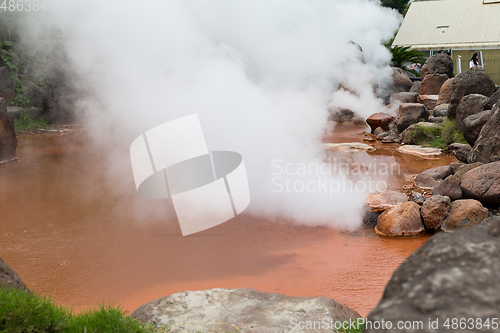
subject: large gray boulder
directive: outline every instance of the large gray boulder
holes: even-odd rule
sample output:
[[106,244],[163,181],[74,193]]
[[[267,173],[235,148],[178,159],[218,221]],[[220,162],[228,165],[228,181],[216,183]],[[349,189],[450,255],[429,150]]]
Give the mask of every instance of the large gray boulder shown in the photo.
[[17,146],[17,139],[13,120],[11,116],[7,113],[7,103],[4,99],[0,97],[0,164],[11,161],[17,160],[17,154],[16,150]]
[[500,160],[500,103],[497,103],[493,108],[490,116],[482,128],[478,137],[471,151],[468,156],[468,162],[471,163],[477,162],[488,163],[498,161]]
[[497,89],[490,97],[484,107],[485,110],[491,110],[496,103],[500,100],[500,89]]
[[425,79],[426,75],[431,74],[446,74],[449,78],[453,77],[453,61],[449,56],[445,54],[440,53],[428,58],[424,64],[422,68],[420,73],[421,77]]
[[[181,292],[152,301],[141,306],[130,315],[142,323],[154,324],[158,327],[170,327],[169,332],[258,332],[274,333],[289,332],[321,332],[330,331],[335,327],[329,326],[337,321],[341,322],[360,317],[357,312],[328,298],[292,297],[280,294],[263,292],[247,288],[229,289],[216,288],[208,290]],[[328,329],[324,326],[313,328],[307,328],[306,323],[317,321],[322,323],[326,317]]]
[[[434,236],[405,260],[395,272],[386,287],[382,298],[378,305],[367,317],[372,327],[365,325],[365,333],[399,332],[443,333],[454,332],[500,332],[499,327],[475,326],[469,330],[452,329],[452,319],[473,318],[475,324],[479,319],[483,324],[487,319],[491,325],[492,318],[498,318],[500,301],[500,230],[500,218],[495,217],[478,225],[450,233],[440,233]],[[406,321],[421,323],[406,329],[396,329],[397,322]],[[376,320],[379,324],[382,320],[393,323],[391,329],[387,327],[376,329],[373,324]],[[446,323],[451,325],[446,327]]]
[[498,162],[484,164],[476,167],[464,174],[460,182],[460,186],[465,197],[476,199],[485,203],[500,205],[500,161]]
[[488,97],[478,94],[471,94],[463,97],[460,101],[458,106],[456,110],[456,118],[457,126],[458,130],[464,133],[465,129],[464,124],[464,119],[471,115],[473,115],[483,111],[485,103],[488,101]]
[[4,98],[9,104],[14,99],[15,93],[15,82],[11,76],[10,75],[6,67],[1,67],[0,70],[0,98]]
[[469,116],[463,119],[463,134],[467,142],[473,147],[483,127],[491,116],[491,110],[487,110]]
[[450,175],[436,186],[432,190],[432,194],[440,196],[446,196],[453,200],[457,200],[462,198],[463,194],[458,181],[454,175]]
[[429,117],[430,114],[427,108],[423,105],[419,103],[402,103],[399,107],[398,112],[397,110],[396,124],[399,132],[402,132],[411,125],[422,121],[426,121]]
[[452,90],[450,105],[448,112],[448,117],[451,119],[455,118],[456,110],[461,99],[465,96],[472,94],[478,94],[490,97],[496,89],[494,82],[488,75],[481,71],[476,71],[468,70],[470,71],[463,72],[459,74],[453,79]]
[[0,258],[0,286],[5,289],[16,289],[30,291],[27,287],[16,272],[10,267]]

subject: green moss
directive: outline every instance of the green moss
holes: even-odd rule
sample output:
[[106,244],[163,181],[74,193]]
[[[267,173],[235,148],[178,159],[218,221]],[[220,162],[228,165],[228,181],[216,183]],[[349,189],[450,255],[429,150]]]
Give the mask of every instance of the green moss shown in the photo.
[[467,142],[464,137],[462,133],[458,130],[457,126],[456,121],[457,120],[453,119],[446,118],[443,124],[442,137],[447,146],[452,143],[460,143],[467,144]]
[[29,293],[25,291],[6,289],[0,288],[0,332],[19,333],[33,333],[42,332],[46,333],[67,332],[71,333],[92,332],[126,332],[143,333],[168,332],[170,329],[158,329],[151,325],[145,325],[128,316],[120,307],[110,306],[102,306],[98,309],[94,310],[89,310],[79,314],[74,314],[72,310],[64,307],[55,305],[50,298]]
[[462,133],[457,129],[456,120],[450,120],[447,117],[440,127],[429,127],[415,124],[413,129],[409,131],[408,138],[412,144],[434,147],[445,149],[452,143],[467,143]]

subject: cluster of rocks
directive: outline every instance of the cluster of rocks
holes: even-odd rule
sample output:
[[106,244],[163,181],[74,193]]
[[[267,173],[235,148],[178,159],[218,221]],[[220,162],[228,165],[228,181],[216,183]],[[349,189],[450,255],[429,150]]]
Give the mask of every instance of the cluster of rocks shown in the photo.
[[365,204],[368,211],[366,221],[374,224],[376,218],[375,232],[382,236],[407,236],[416,235],[425,231],[452,231],[478,224],[497,212],[500,205],[500,162],[484,164],[479,162],[474,164],[467,164],[460,162],[455,162],[447,166],[433,168],[416,175],[414,181],[416,187],[420,188],[425,195],[415,191],[408,196],[404,193],[393,191],[375,192],[366,197]]

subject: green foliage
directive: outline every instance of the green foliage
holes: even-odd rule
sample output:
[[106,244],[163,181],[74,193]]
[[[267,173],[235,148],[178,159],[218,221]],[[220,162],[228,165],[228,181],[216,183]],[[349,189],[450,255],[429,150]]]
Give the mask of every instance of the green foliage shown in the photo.
[[408,3],[408,0],[382,0],[382,5],[386,7],[392,8],[397,10],[401,13],[404,11]]
[[408,138],[413,144],[435,147],[445,149],[452,143],[467,143],[462,133],[457,129],[456,120],[451,120],[446,118],[441,127],[437,128],[418,125],[414,125],[414,129],[409,131]]
[[457,120],[453,119],[446,118],[443,124],[442,137],[446,145],[447,146],[452,143],[460,143],[467,144],[467,142],[464,137],[462,133],[458,130],[457,126],[456,121]]
[[336,333],[363,333],[364,325],[363,323],[355,328],[351,328],[336,330],[333,331]]
[[30,99],[25,95],[24,86],[22,82],[18,77],[18,76],[14,74],[10,74],[13,79],[15,82],[15,93],[13,101],[11,101],[11,104],[15,106],[22,107],[23,107],[30,103]]
[[388,48],[392,55],[392,65],[395,67],[400,67],[404,69],[403,66],[410,63],[424,63],[425,59],[420,51],[413,49],[409,46],[394,46]]
[[21,116],[20,120],[15,120],[14,123],[14,127],[16,131],[25,130],[30,130],[47,127],[45,126],[49,125],[45,119],[34,119],[27,108],[26,108]]
[[46,297],[31,294],[25,291],[5,289],[0,287],[0,332],[19,333],[51,333],[66,332],[70,333],[93,332],[97,332],[104,333],[108,332],[153,333],[168,332],[168,329],[158,329],[151,325],[143,325],[127,315],[120,307],[108,306],[100,306],[100,308],[95,310],[89,310],[79,314],[74,314],[71,310],[64,307],[55,305],[51,299]]

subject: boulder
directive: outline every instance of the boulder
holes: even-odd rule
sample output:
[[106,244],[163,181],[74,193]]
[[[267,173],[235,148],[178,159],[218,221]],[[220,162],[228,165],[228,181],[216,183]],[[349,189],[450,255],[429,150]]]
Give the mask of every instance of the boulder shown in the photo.
[[453,78],[451,78],[444,82],[444,83],[441,87],[439,93],[439,97],[436,105],[438,106],[444,104],[449,104],[451,100],[452,89],[453,85]]
[[462,178],[466,173],[475,168],[479,166],[484,165],[480,162],[476,162],[478,163],[465,164],[460,167],[454,174],[454,175],[459,183],[461,182]]
[[453,80],[452,89],[452,93],[450,101],[450,106],[448,110],[448,117],[452,119],[455,118],[457,107],[463,97],[472,94],[478,94],[489,97],[493,94],[496,88],[492,79],[486,74],[480,71],[468,71],[458,74]]
[[426,170],[421,173],[422,174],[430,175],[433,178],[437,180],[441,180],[447,177],[452,174],[452,170],[451,166],[447,165],[449,166],[442,166],[429,169]]
[[417,81],[415,82],[414,82],[410,90],[410,92],[415,93],[419,93],[422,81],[421,83],[421,81]]
[[500,161],[498,162],[490,163],[478,166],[464,174],[460,182],[460,186],[463,192],[465,197],[480,200],[481,202],[500,205]]
[[459,162],[454,162],[450,163],[450,166],[452,170],[452,174],[455,174],[461,167],[466,165],[465,163],[461,162],[457,161]]
[[442,221],[441,226],[442,231],[452,231],[463,228],[478,224],[485,220],[488,216],[488,211],[479,201],[471,199],[463,199],[457,200],[452,203],[448,216]]
[[447,149],[454,154],[459,161],[463,163],[468,163],[468,157],[472,149],[472,147],[468,144],[457,143],[453,143],[449,145],[448,145]]
[[49,97],[49,93],[48,89],[41,88],[36,85],[31,81],[24,80],[22,81],[24,88],[25,96],[29,98],[30,101],[29,105],[33,107],[44,107],[48,101]]
[[395,87],[398,92],[409,92],[411,88],[413,85],[412,81],[410,80],[407,74],[403,69],[394,67],[393,70],[393,75],[392,75]]
[[381,212],[395,207],[400,204],[408,201],[407,196],[403,193],[391,190],[388,190],[380,192],[378,191],[372,193],[368,195],[364,202],[364,206],[369,207],[372,211],[377,212]]
[[431,123],[439,124],[444,123],[446,117],[430,117],[427,121]]
[[489,98],[487,102],[485,103],[484,108],[486,110],[491,110],[496,103],[500,100],[500,89],[497,89]]
[[445,74],[428,74],[423,78],[421,86],[419,93],[419,95],[438,95],[440,94],[440,90],[443,84],[448,80],[448,76]]
[[450,175],[441,182],[435,187],[433,188],[432,193],[433,195],[444,196],[448,197],[452,200],[457,200],[462,198],[463,194],[457,179],[454,175]]
[[426,189],[431,189],[435,187],[439,184],[439,181],[427,174],[420,173],[415,176],[415,185],[421,188]]
[[438,95],[419,95],[417,99],[418,103],[425,105],[428,110],[433,110],[436,106],[437,101],[438,99]]
[[[214,288],[216,289],[196,291],[184,291],[154,300],[141,306],[130,315],[143,324],[152,324],[157,327],[168,328],[168,332],[262,332],[277,333],[286,330],[301,332],[320,332],[319,327],[307,327],[304,323],[322,322],[323,318],[328,318],[328,325],[330,320],[343,322],[361,317],[357,312],[328,298],[318,297],[291,297],[280,294],[263,292],[247,288],[229,289]],[[305,325],[301,330],[297,326],[301,321]]]
[[432,113],[434,117],[446,117],[448,112],[449,104],[442,104],[438,105],[434,108]]
[[417,103],[417,101],[418,93],[408,92],[398,92],[400,93],[395,93],[390,95],[390,103],[392,104],[396,104],[397,102],[402,103]]
[[480,132],[487,121],[491,115],[492,110],[486,110],[466,117],[463,121],[463,130],[464,128],[463,134],[467,142],[472,146],[476,143],[475,142],[479,136]]
[[30,291],[27,287],[16,272],[10,267],[0,258],[0,284],[2,288],[9,289],[14,289]]
[[413,236],[421,233],[425,230],[420,213],[420,206],[416,203],[412,201],[408,201],[390,209],[385,211],[378,217],[377,224],[374,231],[380,236],[390,237],[405,236]]
[[438,53],[428,58],[422,67],[420,74],[423,79],[429,74],[446,74],[449,78],[453,77],[453,62],[451,58],[446,54]]
[[1,67],[0,70],[0,98],[4,98],[5,99],[7,103],[9,103],[13,101],[15,96],[15,82],[14,80],[9,73],[6,67]]
[[[442,333],[447,332],[499,332],[483,326],[468,330],[455,330],[445,326],[446,320],[450,325],[453,318],[472,318],[484,323],[498,317],[498,306],[500,302],[500,239],[500,218],[494,217],[478,225],[451,233],[440,233],[432,237],[411,255],[396,269],[386,287],[381,300],[374,310],[366,318],[370,323],[385,321],[395,324],[401,321],[422,322],[424,327],[408,330],[384,329],[365,326],[364,333],[400,332]],[[429,327],[429,323],[437,322],[439,327]]]
[[477,162],[488,163],[500,160],[500,103],[496,103],[492,110],[489,118],[481,130],[479,135],[468,157],[468,161],[472,163]]
[[0,98],[0,164],[12,161],[17,160],[17,154],[16,150],[17,146],[17,139],[14,127],[14,123],[12,118],[6,111],[6,101],[2,98]]
[[425,201],[421,208],[421,214],[425,228],[431,230],[435,230],[439,229],[441,223],[447,216],[450,209],[451,201],[449,197],[445,196],[438,195],[434,195]]
[[435,123],[427,122],[420,122],[410,126],[404,130],[401,134],[402,142],[406,144],[412,145],[419,144],[425,141],[428,141],[432,139],[431,133],[435,132],[436,134],[441,132],[441,126]]
[[456,110],[456,115],[457,129],[463,133],[465,132],[464,121],[465,118],[471,115],[473,115],[483,111],[484,110],[484,106],[488,99],[488,97],[478,94],[471,94],[463,97],[460,101],[458,106]]
[[358,124],[364,124],[364,120],[353,112],[353,111],[346,109],[338,109],[340,110],[332,111],[329,120],[332,121],[339,122],[337,123],[352,122]]
[[408,127],[413,124],[417,123],[421,121],[426,121],[429,117],[429,112],[427,108],[423,105],[418,103],[402,103],[399,107],[397,114],[396,121],[397,128],[400,133],[404,131]]
[[390,124],[395,121],[395,118],[391,115],[383,112],[379,112],[379,113],[372,114],[366,121],[371,128],[372,133],[373,133],[375,129],[379,127],[386,131],[390,131]]

